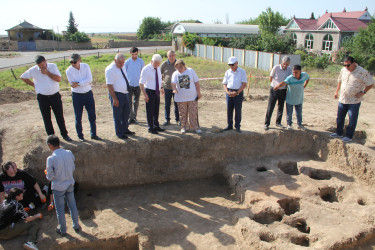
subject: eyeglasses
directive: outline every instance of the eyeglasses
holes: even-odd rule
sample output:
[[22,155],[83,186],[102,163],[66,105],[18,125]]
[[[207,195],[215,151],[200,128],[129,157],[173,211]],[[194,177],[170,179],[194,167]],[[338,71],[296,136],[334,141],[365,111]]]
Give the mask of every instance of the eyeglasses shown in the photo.
[[234,66],[234,64],[227,64],[230,66]]
[[349,67],[353,64],[344,64],[343,66],[348,68]]
[[75,64],[79,61],[70,61],[71,64]]

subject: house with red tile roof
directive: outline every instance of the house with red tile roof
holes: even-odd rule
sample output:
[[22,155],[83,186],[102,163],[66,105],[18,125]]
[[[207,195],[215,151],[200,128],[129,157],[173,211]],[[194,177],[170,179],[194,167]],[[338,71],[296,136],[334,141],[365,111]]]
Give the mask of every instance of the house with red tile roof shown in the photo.
[[364,11],[357,11],[347,12],[345,8],[342,12],[330,12],[326,11],[324,15],[317,19],[313,19],[293,18],[285,28],[285,33],[290,33],[296,43],[297,48],[305,48],[307,51],[317,53],[330,53],[339,49],[342,42],[358,33],[361,28],[366,28],[371,20],[371,16],[368,11],[367,6]]

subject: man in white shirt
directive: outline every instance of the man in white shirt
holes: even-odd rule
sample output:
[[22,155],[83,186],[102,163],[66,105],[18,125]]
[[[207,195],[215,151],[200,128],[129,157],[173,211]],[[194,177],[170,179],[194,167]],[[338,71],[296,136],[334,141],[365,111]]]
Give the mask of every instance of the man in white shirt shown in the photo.
[[[55,134],[53,126],[51,119],[51,108],[53,111],[62,136],[64,140],[69,141],[73,140],[68,136],[68,132],[66,129],[65,122],[63,114],[63,106],[60,93],[59,92],[59,83],[61,80],[61,75],[56,65],[52,63],[47,63],[46,59],[42,55],[37,55],[35,61],[36,65],[32,67],[23,73],[20,77],[22,81],[31,86],[34,87],[37,94],[37,98],[44,123],[46,132],[49,135]],[[33,81],[29,80],[33,78]]]
[[164,89],[162,85],[162,77],[160,67],[161,62],[163,58],[158,54],[154,54],[150,63],[143,68],[141,73],[140,80],[140,87],[145,99],[146,103],[146,110],[148,126],[148,132],[154,134],[159,134],[157,133],[165,130],[160,128],[158,119],[159,113],[160,97],[160,93],[164,96]]
[[70,60],[71,66],[67,68],[66,72],[67,78],[71,86],[72,95],[72,99],[75,116],[75,124],[78,137],[80,141],[84,141],[84,136],[82,130],[82,118],[83,108],[84,106],[87,112],[91,130],[91,139],[100,140],[96,132],[96,122],[95,103],[91,86],[92,82],[92,76],[91,71],[89,65],[85,63],[81,63],[81,57],[79,54],[73,53]]
[[243,91],[246,86],[247,82],[247,78],[246,71],[238,67],[238,61],[236,57],[230,57],[227,64],[231,67],[226,72],[223,81],[223,88],[226,93],[227,109],[227,126],[223,131],[232,130],[233,128],[233,112],[235,109],[235,124],[236,132],[241,132],[240,128],[241,126],[242,113]]
[[122,54],[116,54],[114,61],[110,65],[106,67],[105,72],[106,82],[109,92],[109,97],[113,111],[113,115],[115,127],[115,131],[118,138],[123,139],[128,139],[127,135],[132,135],[136,134],[128,129],[128,122],[130,111],[128,95],[129,83],[126,74],[126,70],[124,66],[125,62],[125,56]]
[[[356,63],[353,57],[347,56],[344,60],[344,66],[341,70],[337,81],[338,83],[336,91],[334,95],[335,99],[339,98],[337,117],[337,124],[336,133],[330,135],[331,137],[338,138],[342,138],[343,142],[351,142],[355,132],[359,113],[359,109],[364,95],[374,86],[375,81],[369,72]],[[344,134],[344,128],[346,113],[349,117],[349,123]]]
[[292,70],[290,66],[290,57],[284,56],[282,59],[282,64],[274,66],[270,73],[270,77],[269,78],[271,85],[269,98],[265,121],[264,129],[267,130],[269,129],[270,122],[272,115],[276,102],[278,102],[278,108],[276,120],[276,126],[280,128],[285,128],[281,123],[283,112],[287,91],[287,87],[285,85],[277,90],[274,90],[274,87],[278,86],[282,82],[290,75],[292,74]]

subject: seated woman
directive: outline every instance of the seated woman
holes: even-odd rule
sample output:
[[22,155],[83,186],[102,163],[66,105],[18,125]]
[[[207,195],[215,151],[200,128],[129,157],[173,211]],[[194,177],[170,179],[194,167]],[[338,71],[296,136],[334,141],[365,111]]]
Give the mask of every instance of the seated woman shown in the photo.
[[33,216],[29,216],[25,211],[23,207],[19,202],[23,200],[23,191],[18,188],[11,188],[6,199],[1,203],[0,208],[0,239],[10,239],[15,237],[19,235],[24,235],[26,231],[29,235],[28,241],[22,245],[26,249],[38,249],[35,245],[37,241],[37,234],[39,229],[39,225],[32,221],[38,219],[42,219],[42,214],[39,213]]
[[34,207],[42,203],[46,202],[46,196],[42,193],[40,188],[34,177],[22,170],[17,169],[17,165],[13,162],[9,161],[2,165],[2,172],[0,175],[0,202],[3,202],[6,196],[9,192],[11,188],[15,187],[19,188],[24,191],[24,199],[20,202],[26,210],[36,208]]
[[173,93],[175,94],[174,99],[178,106],[179,113],[180,117],[181,127],[181,133],[186,133],[186,130],[191,129],[195,130],[198,134],[202,132],[199,127],[198,116],[198,101],[201,97],[199,79],[197,75],[193,69],[186,67],[183,60],[177,60],[175,64],[176,71],[173,73],[171,83],[172,83]]

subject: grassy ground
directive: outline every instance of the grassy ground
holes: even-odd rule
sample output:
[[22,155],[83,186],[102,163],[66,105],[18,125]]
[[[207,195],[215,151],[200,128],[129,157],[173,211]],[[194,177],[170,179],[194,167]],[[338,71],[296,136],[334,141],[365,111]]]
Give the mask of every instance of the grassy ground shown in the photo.
[[[188,67],[192,68],[197,72],[198,77],[202,78],[223,77],[224,74],[228,67],[225,63],[223,63],[192,57],[184,57],[178,56],[177,58],[183,59]],[[100,56],[99,59],[95,56],[86,57],[82,59],[83,62],[89,64],[93,75],[93,85],[105,85],[105,77],[104,73],[105,69],[113,60],[115,54],[106,54]],[[331,66],[325,70],[306,70],[311,78],[328,78],[332,80],[316,80],[312,79],[309,86],[315,88],[319,86],[332,86],[336,85],[336,79],[341,68],[340,66]],[[22,90],[32,90],[33,88],[25,84],[19,77],[19,76],[30,67],[27,66],[14,69],[14,71],[17,81],[10,70],[0,72],[0,89],[10,87]],[[251,88],[269,88],[269,79],[268,81],[269,72],[257,69],[247,67],[243,67],[246,71],[248,75],[264,77],[266,78],[251,78]],[[65,89],[69,88],[65,72],[70,65],[67,60],[64,66],[64,60],[56,62],[56,63],[62,75],[62,81],[60,85],[61,89]],[[151,60],[151,54],[141,54],[140,56],[145,62],[147,65]],[[210,81],[204,81],[204,84],[215,85],[220,85],[222,80],[212,80]],[[163,59],[166,59],[166,51],[158,51],[163,57]]]

